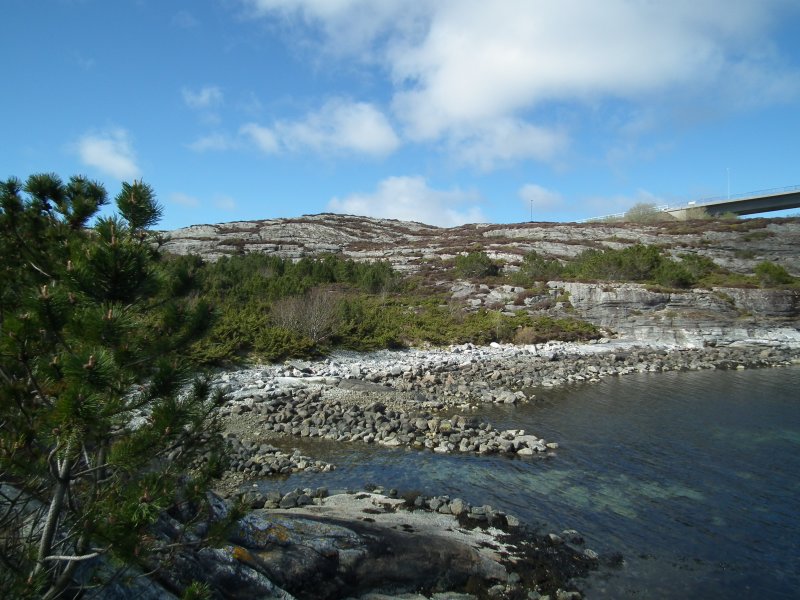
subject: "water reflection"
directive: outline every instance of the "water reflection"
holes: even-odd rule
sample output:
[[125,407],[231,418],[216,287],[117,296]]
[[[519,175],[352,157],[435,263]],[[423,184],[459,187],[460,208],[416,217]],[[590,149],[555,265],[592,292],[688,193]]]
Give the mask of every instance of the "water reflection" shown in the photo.
[[588,583],[592,597],[730,597],[751,591],[770,598],[794,597],[800,585],[800,526],[796,517],[800,467],[800,406],[795,399],[800,383],[800,367],[751,371],[643,374],[557,390],[539,390],[536,403],[520,407],[487,407],[480,416],[500,428],[521,428],[562,444],[553,457],[544,461],[468,455],[441,456],[428,452],[386,449],[362,444],[341,444],[303,439],[302,452],[337,463],[337,471],[320,475],[298,475],[276,485],[281,488],[327,486],[331,489],[358,489],[368,482],[431,494],[447,493],[474,503],[488,503],[531,524],[557,530],[569,527],[581,531],[591,547],[601,551],[621,551],[627,558],[622,571],[598,575]]

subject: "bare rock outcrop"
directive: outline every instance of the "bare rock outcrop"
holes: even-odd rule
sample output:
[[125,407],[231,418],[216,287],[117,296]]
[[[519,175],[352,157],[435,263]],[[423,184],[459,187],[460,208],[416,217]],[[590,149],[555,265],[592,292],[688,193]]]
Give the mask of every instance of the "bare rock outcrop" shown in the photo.
[[[518,269],[524,255],[532,250],[546,257],[567,261],[587,249],[621,248],[637,243],[658,245],[675,258],[688,253],[703,256],[736,273],[751,273],[758,263],[769,259],[799,277],[800,218],[646,223],[557,223],[473,224],[443,229],[418,223],[334,214],[321,214],[294,218],[195,226],[164,233],[164,250],[178,254],[195,253],[208,260],[234,254],[265,253],[291,259],[333,253],[360,261],[385,260],[401,272],[425,272],[438,282],[437,269],[448,268],[444,261],[479,247],[493,258],[503,260],[507,271]],[[550,282],[547,288],[536,291],[509,286],[448,281],[453,301],[468,311],[487,308],[581,318],[639,341],[696,345],[753,340],[778,343],[797,340],[800,323],[800,294],[795,290],[769,290],[719,287],[682,291],[653,289],[641,284],[611,283]]]
[[505,260],[513,267],[525,253],[534,250],[546,256],[567,260],[590,248],[619,248],[635,243],[660,245],[674,255],[691,252],[713,259],[719,264],[736,272],[750,272],[759,261],[768,260],[779,263],[798,276],[797,250],[800,246],[800,219],[755,219],[731,222],[708,221],[643,224],[621,223],[559,223],[473,224],[450,228],[440,228],[419,223],[335,214],[318,214],[295,218],[237,222],[209,225],[197,225],[164,233],[164,249],[175,254],[196,254],[213,261],[222,256],[256,252],[272,254],[291,259],[334,252],[358,260],[388,260],[398,270],[413,271],[421,269],[430,259],[454,257],[479,245],[491,256]]
[[548,286],[557,293],[568,296],[571,306],[582,318],[633,339],[650,342],[701,345],[713,343],[757,342],[782,344],[800,342],[800,291],[788,289],[713,288],[682,291],[665,291],[649,289],[646,285],[629,283],[613,283],[549,282]]

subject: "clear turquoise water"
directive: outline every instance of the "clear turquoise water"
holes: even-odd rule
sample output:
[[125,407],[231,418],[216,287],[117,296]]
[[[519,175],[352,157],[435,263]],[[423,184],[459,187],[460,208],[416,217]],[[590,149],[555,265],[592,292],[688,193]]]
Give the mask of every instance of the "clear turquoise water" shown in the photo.
[[600,552],[622,552],[625,566],[615,570],[604,569],[580,585],[593,598],[730,598],[735,597],[800,598],[800,367],[744,371],[641,374],[556,390],[541,390],[535,403],[520,407],[490,407],[479,414],[499,428],[524,428],[562,446],[548,459],[511,459],[494,456],[455,455],[308,441],[301,448],[315,457],[333,461],[339,468],[330,474],[293,476],[277,484],[281,489],[325,485],[332,489],[360,488],[368,482],[401,489],[460,497],[472,503],[488,504],[515,515],[528,524],[551,532],[573,527],[584,535],[588,546]]

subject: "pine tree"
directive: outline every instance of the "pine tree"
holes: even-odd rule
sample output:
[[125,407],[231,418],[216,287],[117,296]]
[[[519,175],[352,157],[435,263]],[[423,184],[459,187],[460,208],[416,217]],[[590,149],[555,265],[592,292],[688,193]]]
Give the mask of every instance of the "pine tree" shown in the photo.
[[188,293],[192,277],[166,268],[158,252],[156,235],[150,231],[162,214],[152,189],[142,182],[125,183],[116,199],[118,215],[100,216],[108,196],[100,184],[75,176],[65,183],[53,173],[30,176],[24,184],[15,178],[0,183],[0,562],[0,594],[4,597],[75,597],[75,573],[102,556],[120,562],[136,560],[159,542],[147,531],[162,512],[187,494],[199,494],[217,464],[218,426],[212,409],[219,399],[203,379],[193,381],[181,351],[207,328],[210,310]]

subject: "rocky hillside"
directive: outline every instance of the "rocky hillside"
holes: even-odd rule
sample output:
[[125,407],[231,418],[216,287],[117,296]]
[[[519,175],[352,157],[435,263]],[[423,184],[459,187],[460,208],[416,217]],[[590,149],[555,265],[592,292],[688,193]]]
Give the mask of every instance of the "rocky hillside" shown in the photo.
[[212,225],[197,225],[165,233],[165,250],[177,254],[198,254],[211,260],[227,255],[256,252],[273,253],[285,258],[297,258],[327,253],[337,253],[359,260],[389,260],[398,270],[416,271],[440,259],[446,259],[477,247],[513,266],[527,251],[534,250],[548,257],[568,259],[588,248],[620,248],[634,243],[657,244],[676,255],[690,251],[712,258],[721,266],[736,272],[749,273],[759,261],[769,260],[782,265],[795,275],[800,275],[800,219],[758,219],[731,221],[679,221],[650,224],[614,223],[563,223],[473,224],[450,228],[439,228],[419,223],[334,214],[319,214],[287,219],[235,222]]
[[553,281],[532,291],[501,283],[490,285],[437,276],[437,272],[448,267],[448,259],[477,248],[502,261],[506,270],[513,270],[531,249],[546,257],[568,260],[588,248],[621,248],[637,243],[658,245],[675,257],[688,252],[704,256],[735,273],[749,274],[762,260],[780,264],[795,276],[800,276],[800,218],[670,222],[650,224],[614,223],[561,223],[475,224],[443,229],[419,223],[330,214],[296,218],[195,226],[164,233],[166,251],[178,254],[195,253],[211,261],[226,255],[256,252],[271,253],[291,259],[334,252],[357,260],[388,260],[399,272],[426,272],[437,285],[449,286],[451,298],[469,310],[486,307],[510,313],[523,310],[533,315],[576,316],[603,327],[616,334],[644,342],[699,346],[720,343],[751,342],[800,345],[800,292],[796,289],[762,289],[726,287],[677,291],[657,289],[639,283],[588,283]]

